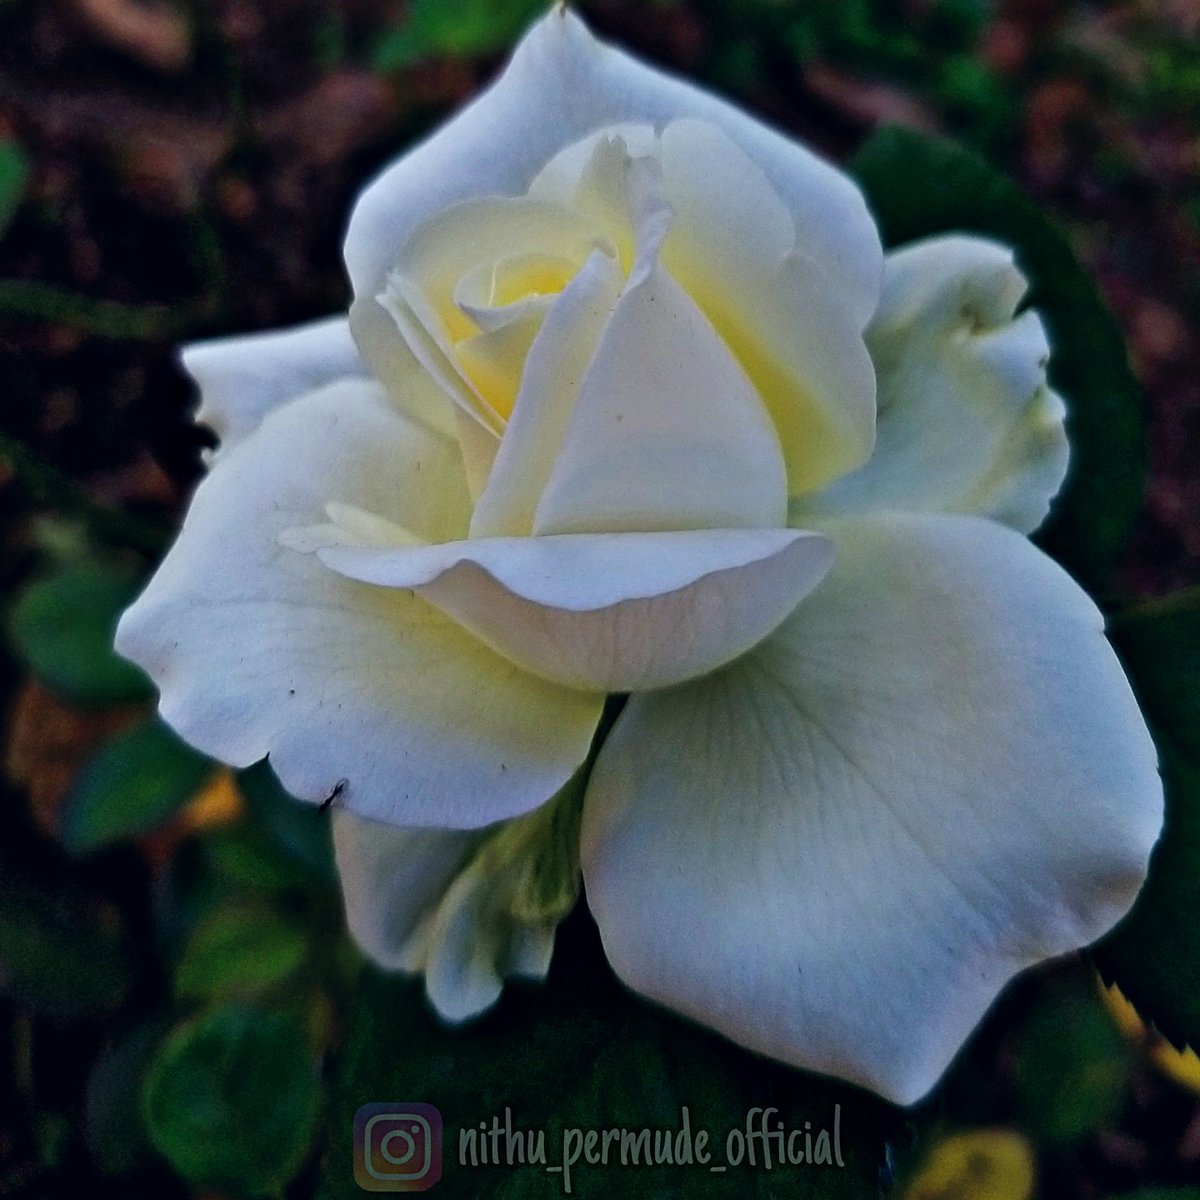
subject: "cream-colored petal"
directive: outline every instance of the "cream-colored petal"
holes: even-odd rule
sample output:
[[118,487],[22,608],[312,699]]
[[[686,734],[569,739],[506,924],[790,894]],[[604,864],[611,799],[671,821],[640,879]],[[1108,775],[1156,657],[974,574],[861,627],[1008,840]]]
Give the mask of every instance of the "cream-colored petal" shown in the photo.
[[424,974],[428,996],[443,1019],[460,1022],[484,1012],[499,996],[505,979],[515,976],[542,978],[548,970],[557,925],[575,904],[580,890],[578,851],[579,796],[574,781],[563,793],[524,817],[470,832],[400,828],[364,820],[344,810],[334,811],[334,843],[349,929],[364,952],[382,968]]
[[800,246],[790,211],[764,172],[717,124],[687,117],[667,124],[659,136],[648,126],[621,126],[602,131],[561,152],[536,179],[533,191],[589,215],[619,248],[627,270],[632,264],[635,237],[621,165],[632,158],[655,164],[660,174],[657,189],[671,216],[660,260],[713,325],[765,403],[780,438],[791,496],[816,490],[866,462],[874,444],[875,372],[863,336],[864,318],[818,262]]
[[832,547],[822,536],[777,529],[610,535],[571,535],[484,539],[422,547],[350,547],[338,538],[316,553],[325,564],[348,577],[388,588],[412,589],[458,621],[494,649],[532,673],[561,684],[598,693],[658,688],[708,672],[742,654],[774,629],[823,576],[831,561]]
[[798,246],[789,214],[764,172],[719,129],[701,120],[680,120],[665,127],[661,141],[664,187],[676,216],[663,247],[663,262],[714,324],[761,395],[777,428],[788,471],[789,493],[795,496],[821,487],[867,460],[874,444],[875,376],[855,305],[804,244]]
[[384,385],[393,402],[428,426],[449,437],[456,436],[456,405],[445,389],[424,367],[409,347],[403,336],[397,336],[397,319],[373,297],[355,299],[350,308],[349,326],[360,355],[374,378]]
[[286,329],[256,334],[225,337],[189,344],[181,353],[182,364],[199,386],[201,403],[195,419],[213,430],[225,449],[254,431],[268,412],[310,390],[344,377],[363,377],[367,371],[358,353],[345,317],[334,317]]
[[533,530],[538,534],[779,527],[786,519],[787,480],[779,441],[763,402],[732,355],[694,303],[661,266],[648,266],[643,279],[633,278],[606,327],[583,382],[552,473],[537,508]]
[[471,522],[472,537],[517,536],[531,533],[537,506],[552,472],[581,387],[603,331],[620,294],[622,280],[615,258],[597,249],[550,308],[527,357],[516,403],[498,450],[488,483],[476,506]]
[[878,444],[866,467],[798,506],[796,521],[803,525],[809,512],[843,513],[888,509],[986,514],[1025,533],[1041,524],[1066,475],[1069,453],[1062,400],[1047,386],[1046,367],[1051,349],[1036,312],[1016,312],[1027,287],[1009,249],[981,238],[956,235],[928,239],[889,254],[883,300],[866,336],[879,378]]
[[458,201],[493,195],[521,196],[556,153],[607,126],[648,124],[659,129],[680,118],[694,117],[717,125],[761,168],[792,214],[800,248],[819,265],[836,289],[846,296],[860,322],[866,322],[877,303],[882,257],[877,231],[860,192],[849,178],[810,151],[707,92],[662,73],[594,39],[576,14],[557,7],[530,30],[497,83],[421,146],[389,167],[360,197],[347,236],[345,255],[356,297],[377,295],[388,272],[396,266],[404,243],[420,225]]
[[541,169],[528,188],[531,197],[573,208],[578,207],[582,182],[596,164],[597,151],[602,143],[620,142],[626,154],[632,157],[658,158],[660,151],[659,133],[652,124],[641,122],[617,122],[595,131],[558,151]]
[[333,840],[348,926],[357,944],[375,963],[386,970],[418,971],[422,957],[418,936],[423,922],[437,906],[486,835],[487,831],[400,827],[362,818],[349,810],[334,808],[332,816]]
[[303,799],[320,802],[341,785],[339,804],[362,815],[398,824],[472,828],[528,811],[559,789],[586,755],[603,698],[548,684],[501,658],[417,595],[352,582],[283,542],[287,530],[306,529],[351,507],[383,518],[418,538],[438,540],[466,533],[470,505],[457,446],[396,409],[377,384],[347,381],[310,394],[272,412],[255,433],[223,455],[195,495],[178,539],[141,596],[120,620],[118,650],[146,669],[161,690],[161,714],[190,744],[238,768],[268,756],[286,789]]
[[[598,243],[598,230],[584,216],[562,206],[525,197],[488,196],[456,204],[419,227],[402,249],[394,269],[419,288],[455,342],[478,331],[472,319],[455,301],[455,293],[464,279],[482,264],[496,264],[522,254],[532,254],[580,266]],[[565,279],[555,281],[560,288]]]
[[459,412],[464,413],[498,437],[503,427],[503,419],[484,399],[468,377],[457,360],[449,330],[418,284],[402,274],[396,273],[389,278],[386,289],[377,298],[379,305],[393,321],[392,337],[398,336],[405,350],[442,392],[452,406],[456,428]]
[[582,857],[588,899],[614,970],[633,988],[761,1052],[798,1066],[840,1076],[907,1104],[925,1095],[1006,983],[1021,969],[1099,938],[1128,910],[1140,887],[1163,816],[1154,746],[1092,601],[1027,539],[991,521],[968,517],[897,515],[832,526],[839,557],[829,576],[770,639],[728,669],[691,684],[631,699],[598,756],[585,800]]

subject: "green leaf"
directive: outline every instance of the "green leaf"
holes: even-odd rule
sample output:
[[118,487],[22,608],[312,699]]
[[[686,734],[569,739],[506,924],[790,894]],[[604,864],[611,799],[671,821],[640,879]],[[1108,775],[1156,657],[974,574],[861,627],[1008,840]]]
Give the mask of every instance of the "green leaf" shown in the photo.
[[141,1107],[152,1143],[183,1177],[197,1186],[245,1197],[279,1193],[298,1171],[309,1150],[316,1127],[321,1098],[318,1066],[295,1022],[282,1015],[234,1006],[216,1008],[177,1028],[159,1048],[145,1081]]
[[1149,877],[1130,915],[1092,951],[1097,965],[1106,979],[1116,983],[1141,1014],[1175,1044],[1200,1047],[1200,953],[1200,855],[1200,625],[1200,592],[1191,592],[1126,613],[1112,624],[1110,634],[1126,667],[1158,747],[1166,791],[1165,829],[1152,857]]
[[1,140],[0,145],[0,238],[4,235],[14,216],[24,196],[29,174],[29,164],[19,145],[11,140]]
[[[771,1196],[842,1197],[866,1200],[877,1195],[885,1140],[898,1121],[896,1110],[848,1086],[802,1074],[749,1055],[697,1027],[637,1001],[612,977],[587,914],[577,913],[562,929],[549,983],[540,987],[509,987],[496,1009],[483,1020],[460,1028],[447,1028],[429,1011],[420,983],[367,971],[358,992],[329,1122],[334,1138],[318,1195],[324,1200],[347,1200],[360,1194],[353,1172],[351,1136],[355,1111],[366,1103],[435,1105],[443,1119],[443,1173],[436,1192],[443,1200],[540,1197],[564,1194],[565,1177],[538,1164],[483,1166],[483,1142],[472,1135],[510,1111],[513,1128],[545,1135],[546,1167],[562,1163],[569,1138],[597,1129],[681,1131],[685,1107],[693,1136],[705,1130],[712,1163],[574,1164],[570,1194],[581,1197]],[[779,1164],[751,1167],[746,1159],[721,1174],[707,1168],[724,1163],[729,1130],[745,1130],[748,1112],[755,1107],[775,1107],[787,1130],[830,1131],[837,1119],[844,1166]]]
[[154,693],[143,671],[118,656],[112,646],[118,617],[138,592],[138,581],[129,575],[95,565],[74,567],[29,585],[19,600],[10,617],[10,633],[15,649],[35,676],[64,698],[85,705],[101,705],[148,700]]
[[329,814],[313,804],[296,800],[283,789],[267,761],[263,761],[238,774],[238,782],[254,824],[287,859],[315,879],[333,883],[336,879]]
[[310,873],[280,851],[261,829],[249,822],[208,831],[203,837],[201,845],[206,866],[230,888],[299,893],[311,890],[313,881]]
[[[58,324],[98,337],[121,341],[147,341],[172,340],[189,332],[204,313],[201,304],[172,306],[158,305],[129,305],[92,296],[37,279],[0,279],[0,313],[9,318]],[[152,545],[162,549],[157,537]]]
[[430,57],[470,58],[507,47],[531,23],[547,10],[546,0],[410,0],[405,21],[381,39],[374,53],[374,69],[383,72],[399,70]]
[[148,832],[178,812],[197,793],[214,768],[213,762],[186,745],[162,722],[154,718],[107,741],[86,764],[75,781],[64,805],[61,834],[65,848],[74,855],[84,855],[104,846]]
[[120,1007],[134,982],[134,972],[129,946],[117,910],[99,897],[67,886],[48,887],[29,881],[12,878],[6,863],[0,889],[0,989],[36,1012],[69,1020],[109,1014]]
[[175,976],[175,992],[181,999],[200,1000],[248,998],[292,976],[306,959],[308,948],[305,932],[292,921],[266,906],[243,900],[217,908],[200,922],[187,942]]
[[851,162],[851,170],[862,185],[889,247],[955,229],[989,236],[1015,248],[1019,265],[1031,282],[1028,304],[1038,309],[1046,323],[1052,348],[1049,379],[1066,400],[1072,456],[1069,477],[1036,541],[1091,589],[1102,589],[1124,548],[1142,500],[1147,452],[1145,422],[1140,393],[1128,363],[1121,331],[1071,249],[1068,239],[1017,186],[964,147],[897,127],[876,131]]
[[1183,755],[1200,767],[1200,587],[1141,605],[1111,620],[1109,632],[1134,683],[1138,698],[1159,739],[1167,741],[1167,749]]
[[1045,1143],[1063,1146],[1094,1134],[1097,1127],[1117,1117],[1125,1103],[1134,1065],[1130,1047],[1107,1012],[1091,979],[1078,976],[1045,991],[1018,1031],[1016,1070],[1018,1106],[1023,1126]]

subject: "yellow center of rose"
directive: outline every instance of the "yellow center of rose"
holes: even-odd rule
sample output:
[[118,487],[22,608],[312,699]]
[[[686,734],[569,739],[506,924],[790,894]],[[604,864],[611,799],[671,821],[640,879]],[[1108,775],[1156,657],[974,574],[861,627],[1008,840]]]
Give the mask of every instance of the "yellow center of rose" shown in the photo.
[[[526,358],[551,300],[570,283],[581,263],[562,256],[537,252],[527,252],[504,257],[485,271],[443,317],[451,337],[456,363],[474,390],[500,419],[508,421],[515,406]],[[482,294],[471,297],[471,290]]]
[[[769,414],[783,451],[792,494],[809,492],[861,464],[870,450],[874,431],[873,380],[856,330],[837,339],[844,326],[822,321],[824,278],[802,254],[793,254],[794,222],[765,179],[757,181],[766,215],[758,212],[760,248],[746,262],[728,252],[706,197],[705,181],[692,178],[681,143],[692,141],[728,171],[749,170],[723,135],[705,126],[673,133],[674,124],[661,131],[618,130],[563,152],[572,162],[551,161],[523,196],[491,196],[452,205],[414,232],[381,299],[419,363],[488,437],[500,439],[518,403],[529,355],[549,313],[595,253],[602,252],[617,279],[627,280],[642,257],[677,282],[743,371]],[[561,321],[568,326],[578,316],[566,304]],[[481,453],[481,480],[493,452]],[[626,135],[641,149],[632,153]]]

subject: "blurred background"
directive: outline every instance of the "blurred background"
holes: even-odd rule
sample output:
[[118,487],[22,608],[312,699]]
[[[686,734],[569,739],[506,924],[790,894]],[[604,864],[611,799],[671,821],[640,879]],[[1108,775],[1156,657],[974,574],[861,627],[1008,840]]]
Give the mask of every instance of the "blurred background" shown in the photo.
[[[544,2],[522,0],[0,0],[0,581],[5,621],[0,656],[0,728],[4,770],[0,840],[0,1197],[311,1195],[325,1187],[336,1101],[364,968],[344,935],[324,819],[292,805],[262,768],[233,776],[193,754],[156,721],[146,681],[108,650],[113,620],[171,537],[209,441],[188,419],[196,400],[176,362],[179,341],[295,323],[346,306],[339,241],[356,190],[382,164],[479,89]],[[576,5],[597,29],[648,58],[720,91],[842,161],[881,123],[957,138],[1017,181],[1063,228],[1118,319],[1146,399],[1151,459],[1144,505],[1127,555],[1109,586],[1127,600],[1148,600],[1200,582],[1200,1],[1190,0],[597,0]],[[1163,1042],[1080,960],[1050,968],[1012,990],[920,1119],[880,1117],[878,1186],[916,1198],[1200,1197],[1200,1060]],[[593,935],[583,916],[572,927],[585,944]]]

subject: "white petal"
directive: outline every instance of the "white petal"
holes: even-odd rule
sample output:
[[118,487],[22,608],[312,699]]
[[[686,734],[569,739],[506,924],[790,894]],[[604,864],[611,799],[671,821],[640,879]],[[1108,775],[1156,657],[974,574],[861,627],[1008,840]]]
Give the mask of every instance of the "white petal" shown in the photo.
[[764,172],[719,129],[703,121],[681,120],[666,126],[661,138],[664,185],[676,216],[663,248],[663,262],[717,328],[762,396],[780,437],[792,495],[814,490],[866,461],[874,443],[875,375],[862,333],[864,323],[849,296],[803,244],[798,247],[789,214]]
[[498,900],[495,877],[474,862],[454,881],[423,935],[423,965],[429,999],[444,1019],[457,1023],[479,1015],[499,999],[505,977],[544,978],[549,968],[557,923],[518,920]]
[[495,434],[462,408],[455,405],[455,424],[471,497],[476,500],[485,490],[501,443]]
[[601,132],[562,152],[536,179],[533,192],[592,215],[629,260],[631,240],[620,183],[621,172],[611,159],[637,152],[661,165],[661,191],[673,213],[662,249],[662,262],[716,329],[764,401],[779,436],[792,496],[812,491],[866,462],[874,445],[875,373],[863,336],[863,319],[817,261],[796,247],[796,231],[789,211],[762,170],[716,124],[687,118],[669,123],[657,139],[649,126],[623,126]]
[[419,287],[405,276],[394,274],[389,280],[387,288],[378,298],[378,304],[394,322],[392,337],[402,343],[398,361],[414,360],[425,377],[434,381],[453,408],[457,429],[459,413],[464,413],[498,438],[503,423],[498,414],[486,403],[466,377],[456,359],[448,330]]
[[663,686],[712,670],[747,650],[776,627],[828,570],[833,549],[825,537],[786,530],[718,530],[674,533],[492,538],[421,547],[357,548],[335,543],[317,552],[324,563],[351,578],[391,588],[415,590],[515,663],[551,681],[596,692],[638,690]]
[[707,121],[687,118],[670,122],[661,132],[660,148],[664,185],[675,213],[675,224],[665,250],[669,263],[671,250],[677,247],[680,257],[696,258],[718,285],[723,276],[745,274],[748,264],[755,273],[770,274],[796,248],[796,231],[788,208],[764,172],[720,127]]
[[361,814],[399,824],[470,828],[518,814],[543,802],[565,782],[587,753],[601,700],[549,685],[494,654],[418,596],[354,584],[279,540],[286,530],[318,523],[337,503],[383,517],[419,538],[438,539],[465,534],[470,509],[457,446],[397,411],[377,384],[348,381],[311,394],[271,413],[257,432],[225,454],[195,495],[178,541],[118,628],[117,649],[147,670],[160,688],[162,715],[188,742],[231,765],[246,766],[268,755],[285,788],[303,799],[320,801],[345,779],[340,803]]
[[[770,412],[781,442],[788,471],[789,495],[815,490],[869,460],[876,442],[876,371],[858,325],[851,319],[832,282],[812,259],[794,252],[772,277],[755,280],[743,277],[736,292],[728,290],[729,309],[716,319],[720,332],[749,373]],[[742,314],[754,313],[748,322]]]
[[581,216],[561,206],[526,197],[489,196],[460,203],[433,217],[416,231],[404,247],[394,269],[421,288],[456,340],[475,332],[474,324],[454,301],[460,282],[479,264],[495,264],[510,256],[532,253],[577,264],[583,261],[597,245],[597,230]]
[[182,364],[200,387],[201,403],[195,419],[211,428],[220,438],[224,449],[253,432],[268,412],[303,393],[346,376],[365,376],[366,370],[356,348],[345,317],[330,318],[279,331],[242,336],[225,337],[191,344],[181,352]]
[[1058,567],[1017,534],[982,518],[898,515],[835,526],[838,560],[829,577],[771,639],[726,671],[676,689],[631,698],[593,769],[585,807],[582,852],[586,888],[610,961],[629,985],[748,1046],[792,1064],[846,1078],[906,1104],[928,1091],[1009,978],[1028,965],[1086,944],[1108,930],[1133,903],[1161,824],[1162,798],[1153,745],[1094,605]]
[[530,30],[497,83],[419,148],[390,167],[367,189],[355,209],[344,250],[356,296],[376,296],[387,273],[395,267],[403,243],[420,224],[460,200],[497,194],[521,195],[556,153],[606,125],[649,123],[659,128],[682,117],[696,117],[718,126],[760,167],[791,212],[801,248],[818,262],[834,285],[847,296],[861,323],[867,320],[877,301],[882,257],[878,236],[861,194],[849,178],[808,151],[712,95],[651,68],[593,39],[577,16],[559,7]]
[[386,970],[418,970],[422,955],[418,937],[421,924],[431,909],[435,909],[485,835],[480,831],[405,828],[365,819],[345,809],[334,808],[332,820],[334,848],[349,929],[358,945],[373,961]]
[[597,250],[552,305],[530,350],[513,413],[500,444],[492,472],[471,520],[472,537],[524,535],[531,532],[537,505],[549,479],[584,378],[601,335],[620,293],[621,280],[615,259]]
[[436,431],[454,437],[457,431],[456,419],[457,407],[437,380],[425,369],[398,332],[396,319],[373,296],[355,300],[350,307],[349,325],[356,344],[373,377],[384,385],[396,405]]
[[1008,249],[980,238],[955,235],[918,242],[888,255],[883,299],[866,337],[879,375],[879,408],[876,452],[865,467],[800,508],[799,523],[805,523],[804,511],[839,513],[888,509],[972,513],[989,516],[1026,533],[1040,525],[1067,472],[1068,450],[1062,400],[1046,386],[1046,363],[1051,351],[1040,319],[1030,310],[1014,316],[1027,285]]
[[535,514],[534,533],[585,533],[681,529],[778,527],[786,521],[787,480],[779,441],[761,398],[712,326],[662,266],[652,267],[624,293],[607,325],[583,383],[554,468]]
[[334,843],[349,928],[363,951],[384,969],[424,973],[429,998],[443,1018],[458,1022],[480,1014],[499,997],[505,977],[544,977],[549,966],[556,926],[574,905],[579,893],[578,838],[578,796],[573,783],[563,795],[522,818],[470,832],[401,828],[364,820],[344,810],[334,810]]
[[[581,185],[596,162],[596,150],[604,142],[619,141],[624,147],[625,153],[632,157],[657,158],[660,152],[660,141],[654,126],[644,122],[615,122],[593,132],[559,150],[541,169],[529,187],[529,196],[576,208]],[[595,213],[586,203],[585,208]]]

